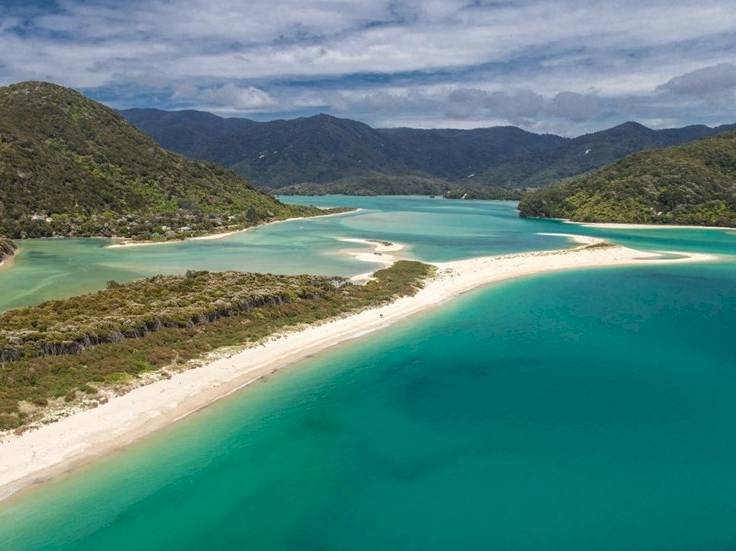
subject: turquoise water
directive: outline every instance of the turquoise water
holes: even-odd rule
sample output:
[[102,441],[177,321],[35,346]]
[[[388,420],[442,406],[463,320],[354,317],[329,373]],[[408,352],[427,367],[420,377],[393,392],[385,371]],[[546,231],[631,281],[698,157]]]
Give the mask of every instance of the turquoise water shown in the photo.
[[[324,549],[715,550],[736,549],[736,356],[732,335],[736,320],[736,264],[727,257],[717,264],[576,271],[524,279],[473,292],[440,309],[406,321],[350,345],[331,350],[217,404],[150,439],[31,492],[0,507],[0,549],[141,549]],[[726,254],[735,253],[736,238],[728,233],[699,230],[659,230],[642,235],[632,232],[602,232],[647,248],[711,250]],[[498,231],[491,215],[487,235],[504,243],[482,245],[467,236],[476,230],[460,227],[456,238],[448,229],[439,237],[416,236],[413,254],[458,256],[475,247],[510,248],[526,242],[503,231],[508,205],[489,205],[501,211]],[[390,199],[365,199],[379,215],[390,219]],[[560,223],[530,222],[534,231],[553,231]],[[398,223],[383,236],[412,234]],[[464,243],[443,254],[441,242]]]
[[341,242],[338,238],[359,238],[397,241],[407,245],[406,255],[428,261],[445,261],[477,256],[568,247],[568,239],[539,233],[579,233],[598,236],[642,248],[696,250],[736,254],[736,232],[703,230],[663,230],[605,231],[556,222],[519,219],[513,202],[469,201],[434,199],[423,197],[360,197],[326,196],[322,197],[285,197],[286,201],[316,204],[322,206],[355,206],[362,210],[346,215],[268,225],[219,240],[195,241],[157,246],[109,249],[110,241],[102,239],[28,240],[20,242],[21,249],[11,269],[0,269],[0,311],[100,289],[111,279],[121,282],[161,273],[182,273],[188,269],[235,270],[287,273],[310,273],[351,276],[376,268],[345,255],[344,251],[357,246]]
[[[320,197],[282,197],[286,202],[309,203],[324,207],[339,206],[352,206],[365,208],[365,212],[356,214],[353,226],[371,231],[383,231],[382,237],[411,244],[418,257],[430,261],[454,260],[467,257],[569,246],[557,238],[538,234],[543,233],[562,233],[594,236],[637,248],[660,250],[700,251],[736,255],[736,229],[665,228],[655,229],[603,229],[551,220],[531,220],[518,218],[515,202],[430,199],[425,197],[370,197],[324,196]],[[357,223],[368,219],[379,223]],[[358,217],[362,214],[370,214],[370,218]]]
[[316,273],[328,275],[355,275],[378,267],[355,260],[341,252],[357,245],[340,242],[338,238],[362,238],[400,241],[408,246],[407,253],[418,258],[439,261],[483,255],[569,246],[565,238],[537,235],[547,224],[519,219],[512,203],[445,201],[420,197],[382,198],[328,197],[324,198],[297,198],[310,203],[334,204],[362,207],[361,211],[340,216],[294,221],[265,226],[219,240],[195,241],[149,247],[108,249],[109,240],[28,240],[20,242],[21,251],[11,269],[0,269],[0,310],[103,288],[108,280],[125,281],[159,273],[182,273],[188,269],[235,270],[287,273]]

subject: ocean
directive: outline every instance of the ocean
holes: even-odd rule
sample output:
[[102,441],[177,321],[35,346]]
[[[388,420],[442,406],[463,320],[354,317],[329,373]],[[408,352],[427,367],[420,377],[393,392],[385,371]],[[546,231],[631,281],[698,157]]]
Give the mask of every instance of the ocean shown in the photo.
[[[722,261],[713,264],[580,270],[525,278],[481,289],[352,343],[329,350],[250,387],[142,441],[0,505],[0,549],[161,550],[178,549],[331,550],[417,549],[590,550],[723,550],[736,548],[736,353],[732,335],[736,320],[736,234],[730,230],[601,230],[554,222],[518,220],[512,203],[443,201],[435,198],[309,198],[325,205],[353,204],[365,210],[347,216],[279,224],[220,241],[134,249],[120,256],[92,241],[21,243],[28,256],[1,273],[0,288],[19,289],[25,284],[15,271],[41,269],[44,262],[57,262],[58,283],[96,263],[124,276],[168,266],[173,271],[205,263],[211,246],[210,269],[269,266],[269,247],[283,254],[284,270],[364,272],[366,265],[341,258],[335,237],[379,238],[407,243],[413,257],[431,261],[566,246],[566,239],[537,234],[567,232],[594,234],[644,249],[705,251],[723,254]],[[38,276],[43,296],[60,296],[69,291]],[[103,284],[107,275],[85,279],[84,289]],[[142,269],[152,248],[159,264]],[[29,258],[35,247],[49,247],[36,259]],[[4,305],[15,304],[2,290]]]

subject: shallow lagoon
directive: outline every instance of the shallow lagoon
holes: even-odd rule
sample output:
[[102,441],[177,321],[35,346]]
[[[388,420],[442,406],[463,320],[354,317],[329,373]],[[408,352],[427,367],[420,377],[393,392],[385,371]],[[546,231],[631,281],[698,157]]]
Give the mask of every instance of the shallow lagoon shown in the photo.
[[328,205],[337,204],[361,207],[358,212],[316,219],[297,220],[263,226],[218,240],[199,240],[143,247],[107,248],[111,241],[103,239],[27,240],[19,242],[22,250],[11,269],[0,269],[0,310],[103,288],[108,280],[126,281],[159,273],[182,273],[188,269],[235,270],[287,273],[316,273],[330,275],[354,275],[373,268],[344,254],[344,250],[355,246],[340,242],[339,238],[361,238],[399,241],[407,245],[409,255],[431,261],[566,246],[567,239],[536,235],[536,229],[542,231],[546,224],[521,220],[516,217],[514,203],[445,201],[419,197],[385,198],[323,197],[291,199]]

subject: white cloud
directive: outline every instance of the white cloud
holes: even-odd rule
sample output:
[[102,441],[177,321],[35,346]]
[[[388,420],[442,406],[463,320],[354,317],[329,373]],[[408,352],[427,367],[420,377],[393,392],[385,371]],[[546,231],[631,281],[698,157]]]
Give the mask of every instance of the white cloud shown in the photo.
[[721,63],[716,65],[700,68],[675,77],[658,87],[659,90],[673,93],[679,95],[702,97],[732,92],[736,89],[736,66],[732,63]]
[[600,101],[597,95],[593,94],[583,94],[566,91],[557,94],[552,100],[550,108],[550,113],[554,116],[570,120],[576,122],[582,122],[593,118],[599,114],[600,110]]
[[185,100],[230,111],[245,112],[260,111],[277,107],[277,103],[269,94],[262,90],[252,86],[238,86],[232,83],[228,83],[221,86],[211,87],[200,87],[188,85],[182,85],[176,88],[173,95],[174,99]]
[[731,63],[736,23],[732,0],[671,1],[667,0],[517,0],[513,2],[483,2],[467,0],[264,0],[91,0],[58,0],[59,8],[45,13],[15,12],[0,4],[0,8],[0,83],[39,78],[88,90],[102,89],[120,107],[134,94],[139,105],[146,94],[177,106],[182,104],[236,113],[325,109],[374,122],[415,120],[428,125],[465,124],[469,121],[513,123],[538,128],[580,128],[613,120],[635,118],[689,122],[716,121],[732,115],[723,102],[705,109],[694,100],[732,95],[736,82],[736,67]]
[[[35,17],[21,40],[25,59],[34,58],[52,75],[74,75],[79,72],[102,73],[95,81],[108,80],[121,71],[119,65],[133,54],[140,65],[165,66],[172,77],[249,78],[331,75],[360,72],[391,72],[425,70],[491,62],[504,62],[528,51],[566,55],[570,49],[588,48],[593,56],[616,54],[617,48],[652,47],[731,31],[736,25],[736,13],[726,1],[704,0],[694,9],[682,3],[675,6],[659,1],[640,5],[610,1],[586,2],[571,0],[467,7],[461,2],[319,1],[282,1],[191,0],[128,2],[123,10],[118,4],[65,0],[62,12]],[[68,73],[73,54],[81,55],[82,66]],[[44,31],[66,32],[66,40],[48,39]],[[117,45],[117,56],[109,54],[107,44]],[[149,51],[148,56],[134,53],[142,47]],[[90,51],[79,51],[86,45]]]
[[474,88],[457,88],[448,95],[449,106],[447,112],[448,116],[458,119],[478,117],[484,113],[493,118],[519,123],[528,122],[540,117],[554,117],[576,122],[588,121],[600,113],[600,103],[597,95],[563,91],[548,99],[532,90],[521,90],[513,92],[498,91],[490,92]]

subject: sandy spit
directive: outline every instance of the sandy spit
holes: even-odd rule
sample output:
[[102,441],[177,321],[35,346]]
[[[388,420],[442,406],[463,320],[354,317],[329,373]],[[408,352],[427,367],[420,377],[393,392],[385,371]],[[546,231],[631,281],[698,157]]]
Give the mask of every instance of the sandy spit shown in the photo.
[[[7,433],[0,438],[0,499],[77,467],[99,456],[122,448],[134,441],[184,417],[241,388],[317,352],[387,327],[397,321],[437,306],[472,289],[501,281],[543,273],[584,268],[705,262],[716,260],[717,256],[695,253],[678,253],[678,258],[663,258],[656,253],[638,251],[621,246],[589,247],[598,241],[590,237],[568,236],[579,243],[576,248],[475,258],[436,264],[437,274],[417,295],[400,299],[388,305],[360,312],[271,338],[263,344],[218,357],[199,367],[174,374],[170,379],[158,380],[114,398],[96,408],[78,411],[55,422],[19,435]],[[383,245],[381,254],[401,251],[400,244]]]
[[[373,248],[372,252],[367,252],[363,250],[348,249],[340,252],[346,254],[358,260],[381,265],[385,267],[391,266],[396,261],[402,259],[404,255],[395,254],[405,249],[405,245],[398,243],[376,240],[353,238],[339,238],[339,242],[354,243],[362,245],[366,245]],[[373,272],[366,272],[350,277],[351,281],[356,282],[364,282],[372,279]]]

